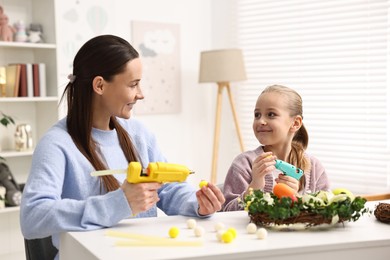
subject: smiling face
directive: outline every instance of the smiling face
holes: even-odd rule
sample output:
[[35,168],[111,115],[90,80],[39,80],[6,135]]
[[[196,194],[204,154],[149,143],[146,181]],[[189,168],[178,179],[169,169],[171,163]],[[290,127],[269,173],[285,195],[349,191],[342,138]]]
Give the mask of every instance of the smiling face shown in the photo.
[[300,125],[297,125],[297,116],[291,116],[287,105],[290,101],[286,95],[276,92],[267,92],[260,95],[256,103],[254,111],[253,130],[257,139],[262,145],[269,146],[286,147],[290,146],[293,137],[295,133],[299,128]]
[[101,129],[107,129],[110,116],[129,119],[131,115],[131,110],[138,100],[143,99],[144,97],[140,87],[140,82],[142,74],[142,67],[140,59],[136,58],[127,63],[123,72],[114,76],[112,81],[108,82],[99,76],[95,77],[93,84],[95,93],[94,106],[94,127]]

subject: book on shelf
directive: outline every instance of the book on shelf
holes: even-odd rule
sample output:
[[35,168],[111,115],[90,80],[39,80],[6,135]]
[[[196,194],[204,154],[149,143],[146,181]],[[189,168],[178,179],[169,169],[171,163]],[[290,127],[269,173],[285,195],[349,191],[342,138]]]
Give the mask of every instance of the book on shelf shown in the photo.
[[13,65],[8,65],[4,68],[6,68],[6,97],[16,97],[19,90],[20,72],[20,65],[18,64],[11,64]]
[[41,97],[46,97],[46,67],[45,63],[38,63],[39,70],[38,75],[39,73],[39,93]]
[[6,72],[6,97],[46,97],[46,67],[44,63],[16,63],[5,66]]
[[40,86],[39,75],[39,64],[35,63],[33,65],[32,63],[33,85],[33,96],[35,97],[39,97],[40,95],[40,91],[39,91]]
[[21,67],[20,72],[20,79],[19,88],[18,97],[27,97],[27,83],[28,85],[27,78],[27,65],[25,64],[20,64]]
[[33,97],[33,64],[29,63],[28,63],[24,65],[26,65],[27,86],[27,97]]

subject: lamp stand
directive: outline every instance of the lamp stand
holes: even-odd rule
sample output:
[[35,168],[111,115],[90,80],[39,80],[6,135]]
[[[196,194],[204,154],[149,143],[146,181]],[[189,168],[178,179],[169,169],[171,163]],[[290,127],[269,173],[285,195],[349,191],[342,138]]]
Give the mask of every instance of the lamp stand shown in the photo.
[[5,84],[0,84],[0,97],[6,97],[6,88]]
[[238,138],[240,143],[241,152],[245,151],[238,122],[238,118],[236,112],[235,107],[232,96],[230,87],[229,82],[218,82],[217,106],[216,106],[215,129],[214,134],[213,157],[212,162],[211,183],[216,184],[217,178],[217,171],[218,151],[220,135],[221,116],[222,104],[222,97],[223,89],[226,87],[231,107],[234,120]]

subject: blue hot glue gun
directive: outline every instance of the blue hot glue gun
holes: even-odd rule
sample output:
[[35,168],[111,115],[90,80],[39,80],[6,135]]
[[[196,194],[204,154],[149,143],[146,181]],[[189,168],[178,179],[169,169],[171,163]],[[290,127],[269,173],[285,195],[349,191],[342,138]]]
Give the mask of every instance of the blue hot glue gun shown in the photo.
[[298,180],[303,176],[303,171],[300,169],[284,161],[276,159],[276,162],[275,167],[281,171],[286,175],[294,178]]

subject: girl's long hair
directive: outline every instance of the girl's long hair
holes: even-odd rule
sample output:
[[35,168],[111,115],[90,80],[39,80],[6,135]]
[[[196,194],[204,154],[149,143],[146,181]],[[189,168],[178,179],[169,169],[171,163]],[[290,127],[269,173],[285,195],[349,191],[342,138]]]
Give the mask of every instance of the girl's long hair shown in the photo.
[[[305,172],[309,172],[311,169],[311,164],[309,159],[303,155],[308,146],[309,138],[308,133],[303,123],[298,131],[294,135],[291,146],[291,150],[288,157],[288,163],[292,164],[301,169]],[[290,88],[280,85],[272,85],[263,90],[262,94],[264,93],[275,92],[284,95],[288,98],[287,106],[290,112],[290,116],[295,116],[300,115],[303,119],[303,112],[302,99],[300,95],[294,90]],[[299,190],[304,189],[306,180],[304,176],[300,180],[300,186]]]

